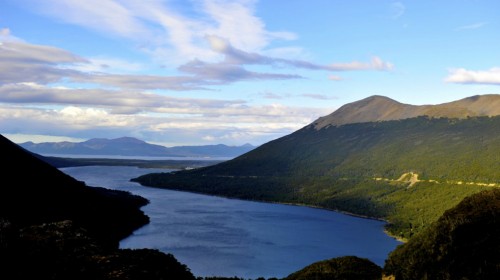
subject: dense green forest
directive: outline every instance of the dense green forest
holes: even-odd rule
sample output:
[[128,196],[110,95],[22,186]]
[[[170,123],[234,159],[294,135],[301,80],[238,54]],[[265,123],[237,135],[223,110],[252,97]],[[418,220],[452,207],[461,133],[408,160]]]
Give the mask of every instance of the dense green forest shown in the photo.
[[[500,184],[500,116],[458,119],[418,117],[410,119],[326,127],[318,130],[311,125],[296,132],[263,145],[250,152],[232,160],[212,166],[186,171],[145,175],[133,180],[148,186],[167,188],[254,200],[313,205],[387,220],[391,222],[387,230],[392,234],[404,238],[408,238],[425,228],[447,210],[469,195]],[[410,172],[417,174],[419,181],[413,184],[406,180],[396,181],[402,175]]]
[[491,189],[466,198],[455,207],[447,211],[431,226],[414,237],[407,243],[400,246],[390,254],[385,266],[385,273],[395,275],[397,280],[428,279],[441,279],[445,280],[460,279],[500,279],[500,189]]

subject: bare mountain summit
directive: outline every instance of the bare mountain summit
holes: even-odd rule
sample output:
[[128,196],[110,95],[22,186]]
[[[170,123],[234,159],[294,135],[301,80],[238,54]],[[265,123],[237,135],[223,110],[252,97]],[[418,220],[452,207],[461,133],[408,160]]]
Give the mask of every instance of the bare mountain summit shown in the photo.
[[318,119],[312,124],[317,130],[329,126],[339,126],[344,124],[370,122],[397,120],[411,118],[421,116],[427,116],[437,118],[441,117],[456,118],[463,118],[477,116],[493,116],[500,115],[500,94],[492,94],[490,95],[478,95],[452,102],[435,105],[424,105],[420,106],[400,103],[387,97],[375,95],[343,106],[331,114]]

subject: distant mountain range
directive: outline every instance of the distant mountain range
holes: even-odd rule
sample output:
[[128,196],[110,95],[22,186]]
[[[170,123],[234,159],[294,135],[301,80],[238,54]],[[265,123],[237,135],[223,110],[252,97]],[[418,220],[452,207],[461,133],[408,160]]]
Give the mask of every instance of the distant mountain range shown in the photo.
[[407,238],[427,227],[447,209],[451,208],[463,198],[481,190],[500,186],[500,95],[481,95],[467,98],[446,104],[418,106],[403,104],[383,96],[374,96],[345,105],[332,113],[291,134],[267,143],[235,159],[211,166],[188,171],[181,171],[170,174],[153,174],[145,175],[134,180],[149,186],[178,189],[247,199],[313,205],[373,217],[382,218],[391,222],[388,231],[396,236]]
[[81,142],[47,142],[41,143],[25,142],[18,145],[32,152],[40,154],[67,155],[102,155],[125,156],[173,157],[206,157],[210,158],[219,157],[235,157],[245,153],[255,148],[254,146],[247,144],[240,146],[229,146],[221,144],[217,145],[193,146],[188,146],[166,147],[149,143],[132,137],[120,137],[122,138],[110,139],[96,138]]

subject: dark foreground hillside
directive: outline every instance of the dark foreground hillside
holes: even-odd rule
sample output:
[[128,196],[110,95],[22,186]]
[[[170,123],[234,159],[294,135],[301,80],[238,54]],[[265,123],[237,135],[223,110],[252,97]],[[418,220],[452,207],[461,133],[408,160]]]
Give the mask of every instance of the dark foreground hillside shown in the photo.
[[445,212],[443,216],[429,228],[414,237],[407,243],[399,247],[391,253],[389,258],[386,262],[385,269],[386,273],[395,275],[397,280],[424,279],[500,279],[500,189],[493,189],[476,194],[465,199],[455,207]]
[[194,279],[193,275],[171,255],[166,255],[154,250],[118,250],[118,241],[129,235],[134,230],[148,222],[148,217],[138,208],[147,203],[146,199],[124,192],[88,187],[33,156],[0,135],[0,149],[4,162],[1,173],[0,196],[0,279]]
[[88,229],[90,234],[103,241],[107,244],[117,245],[118,241],[132,233],[137,228],[149,222],[149,218],[138,208],[148,203],[147,199],[124,192],[105,189],[88,187],[82,182],[76,180],[39,159],[0,135],[0,150],[4,160],[4,164],[1,170],[0,201],[0,217],[8,220],[13,224],[20,227],[29,225],[68,220],[72,220],[78,226]]

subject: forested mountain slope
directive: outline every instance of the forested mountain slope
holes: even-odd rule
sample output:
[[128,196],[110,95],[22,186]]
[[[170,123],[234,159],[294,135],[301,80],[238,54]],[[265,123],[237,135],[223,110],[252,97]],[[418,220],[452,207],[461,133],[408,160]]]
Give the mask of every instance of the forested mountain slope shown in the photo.
[[[213,166],[168,174],[152,174],[135,179],[144,185],[207,193],[247,199],[305,204],[346,211],[357,214],[387,219],[393,223],[389,229],[393,234],[406,238],[425,227],[466,196],[486,188],[498,187],[500,183],[500,116],[490,116],[454,118],[448,117],[433,118],[424,116],[387,121],[376,121],[338,125],[331,124],[318,127],[319,120],[291,134],[265,144],[235,159]],[[344,106],[355,108],[372,108],[372,114],[378,115],[396,102],[379,97],[373,97]],[[457,102],[461,104],[472,104],[471,109],[461,106],[470,112],[480,112],[476,103],[486,98],[490,104],[496,104],[500,96],[494,95],[483,97],[473,97]],[[487,115],[497,112],[487,108],[481,112]],[[450,103],[444,108],[451,108],[457,104]]]
[[426,230],[417,235],[407,243],[400,246],[390,254],[385,267],[386,273],[395,275],[397,279],[407,280],[424,279],[500,279],[500,189],[492,189],[466,198],[455,207],[447,211],[432,225]]

